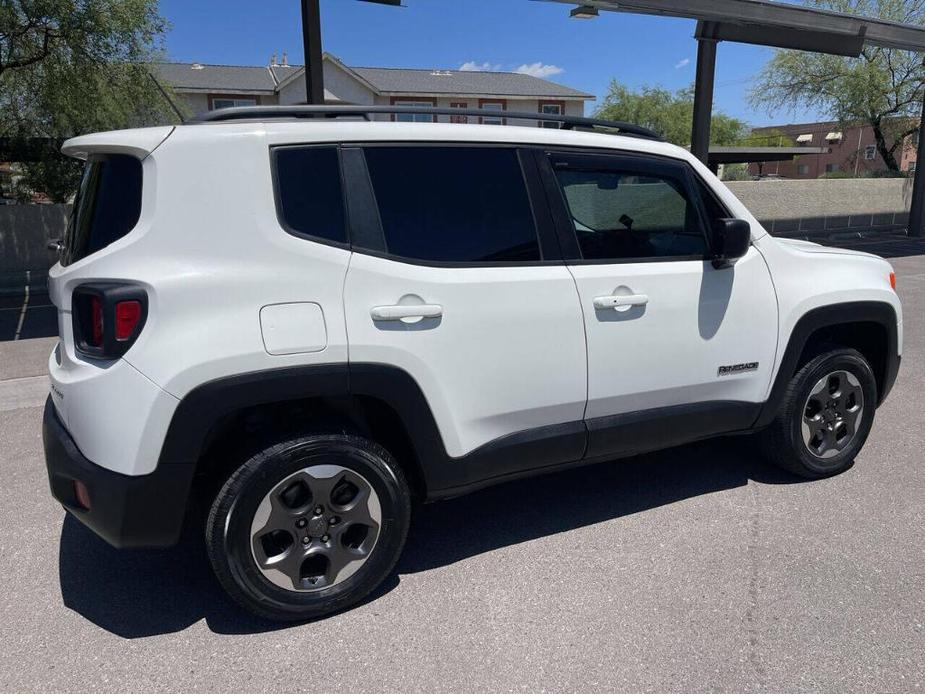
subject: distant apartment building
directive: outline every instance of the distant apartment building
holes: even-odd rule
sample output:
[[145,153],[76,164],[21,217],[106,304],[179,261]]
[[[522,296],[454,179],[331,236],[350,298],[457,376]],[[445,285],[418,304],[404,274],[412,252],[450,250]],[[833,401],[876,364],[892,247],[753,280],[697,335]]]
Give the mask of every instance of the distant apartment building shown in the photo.
[[[498,115],[480,117],[476,121],[487,124],[506,124],[509,120],[505,112],[520,112],[583,116],[585,102],[594,99],[593,95],[543,79],[520,73],[369,67],[350,67],[327,53],[323,59],[325,103],[333,105],[398,105],[440,107],[479,108],[494,111]],[[289,105],[306,103],[304,67],[276,61],[275,56],[267,66],[233,66],[192,63],[161,63],[156,65],[157,78],[169,84],[193,114],[225,107],[256,105]],[[380,115],[377,119],[406,121],[477,122],[463,115],[434,117],[422,114]],[[543,126],[543,121],[520,121],[516,123]],[[555,123],[546,122],[546,126],[557,127]]]
[[[749,144],[777,146],[783,143],[802,147],[825,148],[826,152],[798,156],[792,161],[750,163],[749,170],[750,175],[778,175],[785,178],[804,179],[813,179],[838,172],[844,172],[855,177],[887,170],[887,166],[878,151],[873,130],[870,126],[843,127],[832,121],[756,128],[753,133],[755,139]],[[901,171],[915,172],[918,140],[918,132],[906,138],[894,154]]]

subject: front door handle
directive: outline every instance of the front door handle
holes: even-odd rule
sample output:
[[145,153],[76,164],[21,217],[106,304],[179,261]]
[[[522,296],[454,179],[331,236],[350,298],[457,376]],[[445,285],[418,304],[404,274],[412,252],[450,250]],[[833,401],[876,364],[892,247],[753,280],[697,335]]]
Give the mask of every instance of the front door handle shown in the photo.
[[632,294],[628,295],[611,295],[596,297],[593,300],[594,309],[617,309],[621,307],[644,306],[648,303],[648,296],[644,294]]
[[373,307],[370,312],[372,319],[376,321],[392,321],[406,319],[412,319],[435,318],[442,316],[443,308],[441,305],[431,304],[419,304],[417,305],[399,305],[381,306]]

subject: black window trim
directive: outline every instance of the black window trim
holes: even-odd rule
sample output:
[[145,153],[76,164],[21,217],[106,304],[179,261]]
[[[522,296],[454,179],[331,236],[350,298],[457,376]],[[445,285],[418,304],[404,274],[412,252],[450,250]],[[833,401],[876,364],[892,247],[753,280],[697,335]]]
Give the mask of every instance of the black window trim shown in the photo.
[[[388,252],[379,214],[369,216],[368,223],[373,224],[372,217],[376,219],[377,228],[364,230],[358,234],[356,222],[353,228],[354,236],[379,240],[373,245],[352,244],[353,252],[411,265],[452,269],[457,268],[493,268],[558,266],[564,264],[555,228],[550,220],[547,195],[528,148],[518,143],[426,140],[422,141],[369,141],[342,142],[342,147],[364,149],[383,147],[445,148],[450,147],[503,149],[515,151],[522,174],[541,259],[519,261],[509,260],[487,261],[445,261],[429,260],[407,257]],[[347,187],[350,196],[357,196],[362,186],[367,186],[369,199],[375,200],[375,193],[367,173],[362,181],[351,180]],[[367,191],[362,192],[363,197],[367,197]],[[348,210],[351,203],[348,199]]]
[[[689,163],[681,159],[640,152],[632,150],[587,149],[556,147],[542,147],[537,157],[547,192],[547,197],[563,249],[564,260],[569,265],[606,265],[696,261],[709,261],[713,259],[715,246],[712,232],[700,194],[695,185],[692,177],[696,175]],[[638,162],[642,165],[675,166],[690,201],[694,206],[708,250],[707,254],[622,258],[585,259],[582,255],[575,230],[562,189],[556,176],[553,162],[556,157],[565,158],[608,159],[616,162],[629,160]]]
[[[277,223],[288,234],[301,239],[329,246],[347,250],[351,249],[351,234],[350,211],[346,194],[347,188],[344,173],[344,166],[340,144],[336,142],[316,142],[312,143],[288,143],[269,146],[269,153],[272,187]],[[344,221],[344,233],[347,241],[342,242],[302,232],[295,229],[286,222],[283,212],[279,176],[277,162],[277,152],[285,149],[320,149],[318,148],[334,149],[337,157],[337,165],[340,182],[342,206]]]

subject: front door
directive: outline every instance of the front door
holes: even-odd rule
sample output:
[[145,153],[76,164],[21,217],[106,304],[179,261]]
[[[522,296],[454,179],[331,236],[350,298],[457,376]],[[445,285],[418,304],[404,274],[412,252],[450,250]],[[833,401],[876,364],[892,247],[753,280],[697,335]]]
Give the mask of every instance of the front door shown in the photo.
[[777,305],[769,273],[760,253],[753,247],[731,267],[715,268],[711,262],[709,218],[728,215],[688,164],[683,161],[651,156],[551,153],[545,161],[547,177],[558,189],[552,197],[556,215],[578,253],[568,264],[576,282],[583,309],[588,348],[589,380],[587,419],[590,432],[589,456],[645,450],[750,426],[768,389],[777,338]]

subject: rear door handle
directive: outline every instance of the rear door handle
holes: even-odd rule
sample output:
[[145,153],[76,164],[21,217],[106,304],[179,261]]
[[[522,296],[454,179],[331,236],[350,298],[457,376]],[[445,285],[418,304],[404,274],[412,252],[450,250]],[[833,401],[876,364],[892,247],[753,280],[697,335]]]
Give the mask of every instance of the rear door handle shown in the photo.
[[431,304],[421,304],[417,305],[399,305],[381,306],[373,307],[370,312],[372,319],[376,321],[392,321],[410,318],[434,318],[442,316],[443,308],[441,305]]
[[597,297],[593,299],[593,304],[595,309],[604,309],[637,306],[645,306],[648,302],[648,296],[644,294],[633,294],[629,295],[610,295]]

